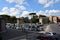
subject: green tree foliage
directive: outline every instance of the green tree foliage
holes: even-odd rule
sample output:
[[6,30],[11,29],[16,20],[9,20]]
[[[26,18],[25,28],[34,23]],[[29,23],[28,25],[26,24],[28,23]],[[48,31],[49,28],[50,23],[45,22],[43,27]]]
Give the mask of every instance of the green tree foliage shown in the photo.
[[16,23],[16,17],[15,16],[11,16],[4,14],[2,15],[0,15],[1,16],[5,19],[6,23]]
[[39,19],[41,17],[47,17],[44,15],[39,15]]
[[4,20],[5,19],[6,22],[10,22],[9,21],[10,16],[5,14],[1,15],[0,16],[2,16]]
[[36,15],[36,13],[31,13],[28,15]]
[[37,14],[35,13],[30,13],[29,15],[33,16],[32,17],[32,18]]
[[32,17],[36,19],[39,17],[36,15],[34,16]]
[[25,17],[24,20],[25,23],[29,23],[29,18],[27,17]]
[[25,23],[29,23],[30,22],[28,17],[21,17],[20,19]]
[[16,23],[17,21],[16,17],[15,16],[11,16],[10,19],[11,24],[12,23]]
[[31,23],[37,23],[38,21],[38,15],[37,17],[36,13],[29,13],[31,14],[28,14],[32,16],[31,21]]

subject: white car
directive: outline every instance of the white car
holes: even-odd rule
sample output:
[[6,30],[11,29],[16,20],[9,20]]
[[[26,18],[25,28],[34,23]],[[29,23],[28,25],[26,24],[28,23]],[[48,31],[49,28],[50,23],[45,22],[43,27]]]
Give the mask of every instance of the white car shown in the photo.
[[43,26],[37,26],[37,30],[41,31],[45,31],[44,30]]
[[48,36],[53,36],[53,33],[51,32],[46,32],[45,35]]
[[16,27],[16,29],[19,29],[19,27]]

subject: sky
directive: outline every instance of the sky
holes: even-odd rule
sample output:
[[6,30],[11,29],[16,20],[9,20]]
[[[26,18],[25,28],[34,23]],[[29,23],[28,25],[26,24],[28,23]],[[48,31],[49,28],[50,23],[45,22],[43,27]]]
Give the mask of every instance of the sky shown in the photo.
[[0,15],[5,14],[12,16],[16,16],[17,18],[22,17],[30,17],[29,14],[29,13],[33,12],[37,14],[37,15],[41,15],[54,16],[60,16],[60,0],[0,0]]

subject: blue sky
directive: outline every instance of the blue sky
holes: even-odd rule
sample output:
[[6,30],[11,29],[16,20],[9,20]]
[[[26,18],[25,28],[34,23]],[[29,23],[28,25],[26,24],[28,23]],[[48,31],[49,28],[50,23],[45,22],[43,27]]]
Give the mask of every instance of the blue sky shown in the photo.
[[0,15],[3,14],[5,14],[18,17],[22,17],[22,16],[24,17],[29,16],[27,15],[31,12],[36,12],[37,15],[41,15],[39,14],[44,15],[50,16],[51,15],[60,16],[60,0],[0,0]]

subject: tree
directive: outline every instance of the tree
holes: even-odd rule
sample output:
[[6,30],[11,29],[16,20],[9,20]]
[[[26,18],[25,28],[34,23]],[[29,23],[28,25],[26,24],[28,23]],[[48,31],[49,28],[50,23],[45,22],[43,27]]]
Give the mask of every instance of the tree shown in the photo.
[[16,23],[17,21],[17,20],[15,16],[11,16],[10,19],[10,23]]
[[39,15],[39,19],[41,17],[47,17],[44,15]]
[[25,23],[29,23],[29,18],[27,17],[25,17],[24,20]]
[[36,15],[34,16],[32,17],[36,19],[39,17]]
[[32,18],[37,14],[35,13],[30,13],[29,15],[33,16],[32,17]]
[[34,15],[35,17],[36,13],[30,13],[29,15],[33,16],[32,17],[30,21],[32,23],[34,23]]
[[36,15],[36,13],[31,13],[28,15]]
[[5,20],[7,22],[9,22],[10,16],[5,14],[1,15],[0,16],[2,16]]
[[0,16],[1,16],[6,19],[6,18],[10,18],[10,16],[5,14],[1,15]]
[[6,23],[16,23],[17,21],[16,22],[16,17],[14,16],[12,16],[4,14],[2,15],[0,15],[1,16],[5,19]]
[[36,13],[31,13],[28,15],[32,15],[31,22],[32,23],[38,23],[39,19],[38,21],[38,15],[37,17]]

